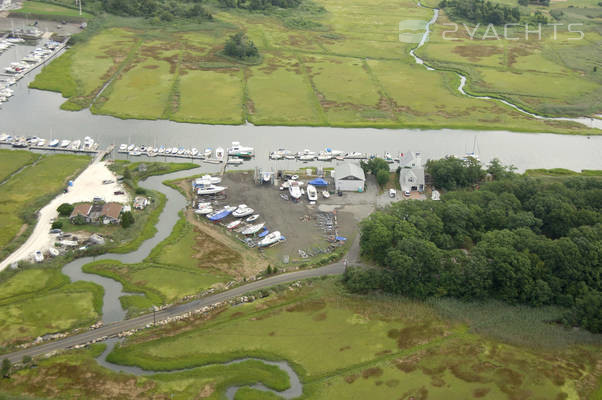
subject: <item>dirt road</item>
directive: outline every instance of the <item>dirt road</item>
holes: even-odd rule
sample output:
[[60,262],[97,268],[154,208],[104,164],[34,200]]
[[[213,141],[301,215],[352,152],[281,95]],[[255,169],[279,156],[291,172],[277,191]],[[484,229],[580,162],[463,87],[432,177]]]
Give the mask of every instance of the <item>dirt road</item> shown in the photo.
[[116,177],[107,167],[106,162],[98,161],[93,161],[73,182],[73,186],[69,188],[68,192],[59,195],[39,211],[37,223],[31,235],[23,245],[0,263],[0,271],[15,262],[22,260],[31,260],[34,253],[38,250],[44,252],[48,250],[54,243],[54,236],[49,235],[53,218],[58,218],[58,212],[55,210],[63,203],[74,203],[90,201],[95,197],[100,197],[107,202],[116,202],[125,203],[129,201],[127,194],[125,195],[115,195],[114,192],[120,190],[124,190],[121,184],[115,183],[104,185],[102,180],[111,180],[116,182]]

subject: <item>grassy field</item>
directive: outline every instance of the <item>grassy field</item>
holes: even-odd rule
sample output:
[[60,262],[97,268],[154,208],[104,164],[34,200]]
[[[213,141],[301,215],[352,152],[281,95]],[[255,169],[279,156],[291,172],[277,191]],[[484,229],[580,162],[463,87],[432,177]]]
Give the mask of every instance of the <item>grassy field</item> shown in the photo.
[[[13,176],[0,186],[0,239],[0,258],[4,257],[20,243],[24,241],[35,220],[34,212],[43,206],[64,187],[68,180],[74,177],[87,166],[90,161],[89,157],[72,155],[57,154],[41,156],[35,164],[22,170]],[[13,155],[9,152],[1,152],[3,163],[5,155],[7,160],[18,162],[18,157],[25,157],[25,161],[29,162],[33,158],[28,158],[22,155]],[[14,171],[14,167],[8,167],[8,171]]]
[[4,181],[11,175],[20,169],[28,165],[32,164],[40,158],[40,155],[27,151],[15,151],[2,149],[0,152],[0,182]]
[[[414,62],[408,53],[416,44],[400,43],[398,25],[403,19],[429,20],[433,12],[410,1],[318,0],[297,10],[265,14],[213,9],[214,21],[192,27],[188,25],[152,27],[136,20],[126,29],[129,20],[113,19],[88,41],[81,41],[38,75],[32,87],[60,91],[69,99],[62,107],[69,109],[88,108],[104,83],[109,85],[91,107],[93,112],[125,118],[168,119],[183,122],[222,124],[241,124],[246,120],[259,125],[293,125],[500,129],[589,134],[599,132],[568,122],[548,122],[531,118],[495,101],[470,99],[458,93],[459,80],[454,73],[429,71]],[[467,88],[471,92],[509,99],[530,110],[552,115],[581,115],[602,112],[600,95],[602,78],[590,71],[597,62],[591,55],[601,43],[595,20],[587,22],[593,30],[584,41],[546,40],[537,43],[467,40],[466,34],[455,41],[442,40],[441,33],[447,18],[443,15],[428,44],[419,53],[431,63],[449,70],[462,71],[471,77]],[[245,31],[258,47],[263,59],[259,65],[237,63],[220,55],[225,38],[239,29]]]
[[24,2],[21,8],[12,12],[12,13],[29,15],[35,17],[42,16],[54,18],[59,18],[64,17],[73,20],[80,20],[89,19],[93,17],[90,13],[83,12],[80,17],[78,10],[48,3],[28,0]]
[[[81,395],[89,394],[99,386],[121,387],[126,377],[130,380],[130,388],[144,388],[144,398],[168,389],[175,399],[192,398],[202,390],[207,398],[223,398],[226,386],[222,377],[229,377],[229,371],[220,370],[223,375],[211,375],[208,370],[226,368],[219,363],[246,356],[289,361],[304,383],[302,398],[313,399],[373,398],[458,399],[484,398],[507,399],[591,399],[599,386],[600,338],[589,334],[570,345],[547,347],[548,343],[540,340],[546,333],[525,329],[528,344],[518,346],[472,331],[478,317],[468,323],[442,316],[443,305],[429,305],[400,298],[353,296],[345,293],[333,279],[315,281],[294,290],[283,288],[254,303],[218,309],[210,317],[183,322],[139,333],[109,355],[110,360],[154,370],[166,370],[189,367],[195,369],[185,372],[144,377],[117,376],[99,368],[91,360],[94,349],[60,356],[42,362],[39,368],[21,371],[13,379],[0,381],[0,391],[38,395],[57,391]],[[259,380],[270,387],[287,387],[277,370],[267,370],[258,363],[252,369],[238,370],[241,381]],[[48,379],[49,389],[42,389],[40,381],[54,375],[66,365],[77,365],[73,374],[64,374],[61,380]],[[237,399],[278,398],[245,388],[237,394]],[[549,324],[557,334],[572,337],[573,333]],[[475,310],[463,308],[464,316],[472,317]],[[498,315],[495,309],[484,309],[490,317]],[[95,392],[97,398],[110,398],[109,394]],[[523,327],[533,322],[522,320]]]
[[32,268],[18,273],[0,277],[0,351],[22,342],[32,341],[38,336],[43,334],[63,331],[83,325],[89,325],[97,321],[100,316],[103,292],[101,287],[85,282],[70,283],[68,278],[55,268],[48,269]]

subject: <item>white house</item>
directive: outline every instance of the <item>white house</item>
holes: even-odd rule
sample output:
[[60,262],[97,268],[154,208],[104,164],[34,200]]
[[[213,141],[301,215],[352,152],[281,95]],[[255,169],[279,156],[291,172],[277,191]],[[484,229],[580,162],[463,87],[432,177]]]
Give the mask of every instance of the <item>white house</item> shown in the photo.
[[364,191],[365,183],[365,175],[363,170],[359,164],[350,162],[346,162],[336,166],[335,171],[335,189],[338,191],[351,191],[360,192]]
[[403,192],[410,191],[408,192],[415,191],[424,192],[425,184],[424,168],[420,167],[416,167],[412,168],[402,168],[400,171],[400,185]]
[[412,152],[407,152],[405,153],[400,153],[399,163],[401,168],[408,168],[421,167],[423,166],[422,161],[422,157],[420,153]]

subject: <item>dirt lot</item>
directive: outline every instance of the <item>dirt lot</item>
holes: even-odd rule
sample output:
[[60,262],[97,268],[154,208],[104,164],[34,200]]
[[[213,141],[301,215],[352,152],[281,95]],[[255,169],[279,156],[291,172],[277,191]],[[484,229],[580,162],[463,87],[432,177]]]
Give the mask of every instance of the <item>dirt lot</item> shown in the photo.
[[[286,241],[267,251],[266,255],[276,261],[281,261],[283,257],[288,255],[291,261],[300,258],[298,250],[310,250],[314,248],[324,248],[328,247],[327,236],[317,224],[317,215],[322,212],[336,212],[338,227],[337,235],[352,239],[358,232],[358,221],[366,217],[373,209],[376,197],[376,187],[364,193],[346,193],[341,197],[333,194],[329,199],[325,199],[320,195],[317,204],[311,206],[306,197],[296,203],[282,199],[278,187],[273,185],[258,185],[253,182],[253,174],[245,172],[227,173],[223,178],[222,185],[227,187],[227,199],[220,202],[234,206],[242,203],[246,204],[260,214],[259,222],[266,222],[266,227],[271,231],[278,230],[286,237]],[[229,217],[224,223],[230,222],[233,218]]]

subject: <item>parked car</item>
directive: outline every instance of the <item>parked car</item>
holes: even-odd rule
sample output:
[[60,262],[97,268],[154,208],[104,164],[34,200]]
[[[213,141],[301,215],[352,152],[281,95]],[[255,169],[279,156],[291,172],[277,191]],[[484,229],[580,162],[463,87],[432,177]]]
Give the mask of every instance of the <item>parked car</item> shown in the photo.
[[114,183],[114,180],[104,180],[103,179],[102,184],[110,184]]
[[406,190],[405,192],[404,190],[404,196],[409,197],[410,197],[411,194],[410,191]]
[[51,229],[49,233],[52,234],[61,234],[62,232],[62,230],[60,229],[54,228],[56,229]]
[[396,197],[396,190],[392,188],[390,188],[389,191],[389,197],[394,198]]
[[116,191],[115,190],[114,195],[123,195],[125,194],[124,191],[120,190]]

